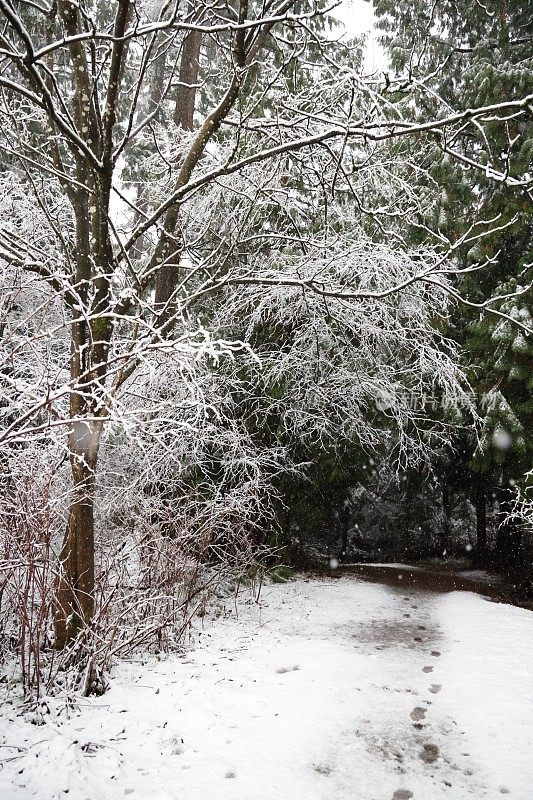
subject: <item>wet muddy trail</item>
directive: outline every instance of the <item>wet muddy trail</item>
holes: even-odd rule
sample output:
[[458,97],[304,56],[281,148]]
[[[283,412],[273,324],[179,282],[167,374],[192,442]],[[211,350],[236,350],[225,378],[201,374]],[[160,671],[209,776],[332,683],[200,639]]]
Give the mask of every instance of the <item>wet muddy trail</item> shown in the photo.
[[[404,690],[391,687],[392,691],[402,691],[413,696],[413,704],[408,718],[397,720],[402,734],[393,747],[393,758],[401,787],[394,790],[391,800],[407,800],[414,797],[414,790],[408,788],[411,774],[420,772],[415,762],[428,767],[426,778],[431,774],[431,781],[451,789],[455,781],[451,773],[459,770],[463,777],[474,772],[463,765],[463,769],[452,762],[440,743],[436,743],[442,736],[443,721],[441,714],[435,715],[439,694],[446,687],[438,665],[441,654],[442,633],[432,614],[432,601],[434,593],[439,591],[431,579],[413,571],[409,576],[395,570],[396,581],[383,570],[369,571],[369,580],[387,587],[394,598],[393,614],[358,625],[353,635],[358,647],[373,646],[383,660],[406,660],[414,673]],[[390,761],[389,748],[384,748],[385,761]],[[389,580],[383,580],[375,572],[383,574]],[[450,727],[454,724],[453,720],[448,720]]]
[[353,575],[366,581],[392,587],[403,588],[415,593],[422,592],[447,593],[457,591],[465,591],[479,594],[493,601],[521,607],[532,608],[533,604],[519,599],[513,594],[511,580],[504,580],[501,576],[471,569],[461,569],[443,564],[430,566],[365,564],[356,564],[339,569],[339,575]]

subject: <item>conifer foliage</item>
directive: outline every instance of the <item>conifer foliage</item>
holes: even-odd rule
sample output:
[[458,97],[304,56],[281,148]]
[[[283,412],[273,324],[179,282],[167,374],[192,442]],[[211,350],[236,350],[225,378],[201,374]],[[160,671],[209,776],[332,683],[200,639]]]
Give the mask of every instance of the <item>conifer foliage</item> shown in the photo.
[[[454,284],[470,305],[461,304],[454,310],[452,331],[461,345],[462,359],[477,395],[478,410],[482,419],[478,442],[472,437],[465,467],[490,501],[492,489],[496,491],[503,514],[501,521],[504,529],[516,484],[526,487],[533,454],[533,343],[531,332],[533,241],[533,184],[530,173],[533,154],[533,125],[530,117],[518,119],[511,114],[504,127],[490,124],[485,133],[496,171],[487,162],[485,170],[472,168],[472,160],[482,147],[475,133],[465,129],[443,143],[430,169],[438,187],[438,196],[426,223],[446,237],[456,237],[466,230],[474,214],[494,226],[491,233],[456,249],[456,262],[461,271]],[[394,70],[406,70],[419,90],[416,101],[417,115],[424,116],[430,108],[453,107],[459,96],[470,107],[479,103],[496,104],[506,97],[533,93],[532,11],[530,2],[419,2],[374,0],[374,8]],[[499,320],[487,307],[504,313],[507,317]],[[489,294],[493,299],[489,305],[483,302]]]

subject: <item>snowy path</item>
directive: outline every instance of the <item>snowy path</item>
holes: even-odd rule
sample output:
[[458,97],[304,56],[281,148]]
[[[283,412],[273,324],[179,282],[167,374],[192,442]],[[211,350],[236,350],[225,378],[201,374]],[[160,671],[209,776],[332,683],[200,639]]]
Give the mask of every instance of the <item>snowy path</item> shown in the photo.
[[[300,581],[263,589],[260,609],[247,598],[241,598],[238,618],[228,603],[227,614],[198,632],[196,646],[186,656],[121,666],[108,695],[90,700],[63,725],[30,726],[13,714],[0,720],[0,799],[9,800],[68,798],[74,800],[289,800],[490,800],[507,795],[514,800],[533,800],[533,612],[488,602],[476,595],[460,592],[445,595],[393,589],[347,577],[337,580]],[[13,745],[27,748],[17,754]]]

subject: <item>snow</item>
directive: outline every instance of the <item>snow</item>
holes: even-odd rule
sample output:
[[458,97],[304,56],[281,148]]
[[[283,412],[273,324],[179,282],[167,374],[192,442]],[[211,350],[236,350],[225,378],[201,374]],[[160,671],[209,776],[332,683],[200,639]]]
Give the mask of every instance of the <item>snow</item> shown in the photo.
[[470,570],[461,570],[461,576],[478,583],[485,583],[491,585],[500,585],[503,581],[501,576],[494,573],[491,573],[481,569],[472,569]]
[[[6,800],[69,798],[73,800],[201,800],[251,800],[262,796],[274,800],[395,800],[412,796],[416,800],[490,800],[508,793],[513,800],[530,800],[533,796],[533,613],[491,602],[463,591],[444,595],[370,584],[352,577],[325,580],[299,580],[264,588],[259,606],[246,594],[218,609],[219,617],[199,625],[187,653],[117,665],[108,694],[82,701],[65,721],[50,715],[43,726],[32,725],[7,704],[0,719],[0,798]],[[50,700],[52,712],[60,706]]]
[[469,736],[468,747],[471,757],[476,760],[490,784],[508,789],[511,797],[526,800],[533,797],[533,612],[511,606],[485,602],[478,596],[463,592],[457,592],[443,597],[438,607],[438,615],[449,644],[449,650],[444,656],[442,666],[446,673],[447,694],[441,698],[460,730],[467,729]]

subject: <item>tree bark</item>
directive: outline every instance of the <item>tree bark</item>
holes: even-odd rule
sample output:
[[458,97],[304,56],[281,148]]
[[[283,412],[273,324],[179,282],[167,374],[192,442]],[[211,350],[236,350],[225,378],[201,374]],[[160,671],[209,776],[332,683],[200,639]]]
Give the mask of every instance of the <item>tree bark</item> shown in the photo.
[[351,514],[351,509],[349,503],[345,501],[339,514],[341,526],[341,545],[339,557],[340,560],[346,560],[349,544],[349,534]]
[[476,560],[480,563],[484,563],[487,558],[487,524],[486,501],[487,488],[485,478],[481,475],[477,475],[475,485],[474,502],[476,513],[476,552],[475,550]]
[[[174,122],[185,131],[193,131],[199,71],[202,34],[200,30],[192,30],[185,38],[180,59],[179,80],[174,109]],[[172,318],[175,312],[175,304],[170,301],[179,280],[179,270],[181,258],[181,247],[175,242],[175,237],[180,235],[177,230],[178,210],[174,209],[174,216],[170,214],[170,224],[167,218],[166,230],[171,234],[167,241],[167,246],[162,254],[162,263],[157,276],[155,291],[155,307],[161,310],[160,323],[162,327]],[[189,14],[194,22],[198,23],[204,10],[195,13],[193,3],[189,2],[188,8]]]
[[103,117],[93,96],[87,52],[82,42],[75,38],[84,27],[77,5],[60,0],[58,8],[64,31],[72,40],[69,47],[73,76],[73,115],[77,130],[84,132],[95,156],[102,160],[97,170],[84,153],[75,153],[76,180],[87,189],[71,194],[69,198],[74,212],[76,237],[74,287],[75,301],[72,305],[70,368],[70,430],[68,444],[72,478],[72,499],[59,562],[55,600],[55,647],[62,650],[93,619],[95,607],[95,550],[94,517],[96,472],[101,435],[107,412],[105,389],[110,343],[113,331],[110,277],[113,272],[113,250],[110,236],[109,211],[113,169],[112,155],[119,82],[126,46],[123,37],[130,6],[128,0],[118,0],[114,28],[115,41],[111,53]]
[[452,545],[450,525],[452,498],[447,475],[443,475],[441,487],[442,493],[442,508],[443,516],[442,539],[442,548],[449,556]]
[[[179,83],[174,111],[174,122],[184,130],[192,132],[194,125],[194,114],[196,102],[197,86],[199,73],[200,53],[202,38],[201,30],[191,30],[185,38],[180,60]],[[194,22],[199,22],[204,10],[194,13],[193,3],[189,2],[188,11]]]
[[94,582],[95,578],[94,559],[94,494],[96,462],[79,461],[74,454],[71,459],[74,482],[73,498],[69,511],[69,517],[60,556],[59,571],[56,587],[55,648],[62,649],[76,637],[81,628],[90,623],[94,613]]
[[498,490],[498,526],[496,548],[497,558],[501,565],[509,568],[513,571],[524,569],[524,551],[522,543],[522,533],[510,516],[513,508],[516,495],[516,490],[510,485],[508,480],[504,480]]

